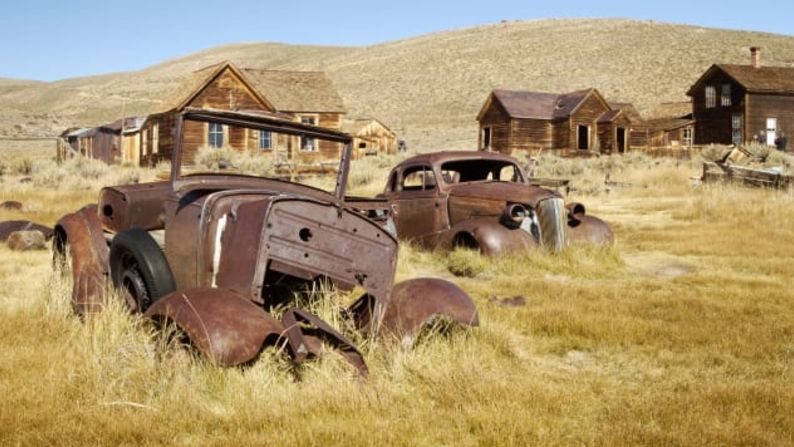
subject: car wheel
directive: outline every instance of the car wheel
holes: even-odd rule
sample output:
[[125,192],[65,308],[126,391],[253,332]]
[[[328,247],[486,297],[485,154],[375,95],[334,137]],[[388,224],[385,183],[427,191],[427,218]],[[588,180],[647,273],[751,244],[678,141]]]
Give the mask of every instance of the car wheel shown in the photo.
[[161,297],[175,291],[173,276],[165,256],[156,241],[144,230],[133,228],[122,232],[116,235],[111,243],[109,257],[111,279],[114,285],[123,295],[129,308],[134,312],[144,312]]

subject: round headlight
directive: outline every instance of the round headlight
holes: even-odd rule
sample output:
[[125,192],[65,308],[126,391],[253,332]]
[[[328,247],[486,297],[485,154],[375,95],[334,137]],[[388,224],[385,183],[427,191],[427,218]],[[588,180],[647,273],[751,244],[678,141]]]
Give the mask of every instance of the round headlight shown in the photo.
[[526,218],[530,217],[530,213],[528,209],[523,205],[519,204],[508,204],[503,212],[502,221],[507,225],[511,227],[515,228],[519,227]]

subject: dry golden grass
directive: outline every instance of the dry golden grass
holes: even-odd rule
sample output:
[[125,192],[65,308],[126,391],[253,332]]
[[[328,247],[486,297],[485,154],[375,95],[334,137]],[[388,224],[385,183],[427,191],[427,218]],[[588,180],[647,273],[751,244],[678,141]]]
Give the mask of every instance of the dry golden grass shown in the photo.
[[[0,248],[0,444],[48,445],[123,444],[176,445],[300,444],[305,445],[791,445],[794,441],[794,302],[790,281],[794,274],[794,196],[789,192],[749,190],[728,186],[691,186],[689,177],[699,172],[687,162],[661,161],[633,162],[629,158],[583,162],[575,196],[615,226],[618,243],[612,248],[578,247],[556,256],[541,253],[491,260],[475,278],[454,278],[475,300],[481,312],[481,328],[428,338],[412,350],[363,344],[373,377],[367,382],[358,381],[348,367],[333,357],[304,367],[296,381],[285,361],[271,352],[247,369],[218,369],[173,347],[161,347],[145,324],[116,308],[84,324],[68,313],[68,284],[50,273],[49,252],[16,254]],[[0,198],[22,200],[34,208],[20,215],[52,223],[57,215],[94,199],[95,191],[39,191],[6,178]],[[403,244],[398,269],[399,279],[420,275],[451,277],[444,254],[424,252]],[[594,164],[612,163],[612,178],[648,186],[607,190],[579,185],[581,178],[596,185],[604,172]],[[377,190],[387,170],[382,167],[370,181],[359,181],[358,191]],[[500,307],[489,298],[525,297],[525,307]],[[21,217],[3,210],[0,219]]]

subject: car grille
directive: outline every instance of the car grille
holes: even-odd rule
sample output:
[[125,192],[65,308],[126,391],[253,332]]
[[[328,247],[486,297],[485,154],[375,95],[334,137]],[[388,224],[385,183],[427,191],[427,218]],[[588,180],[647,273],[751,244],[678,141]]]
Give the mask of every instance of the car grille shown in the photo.
[[566,246],[566,237],[565,233],[566,223],[566,212],[563,199],[559,198],[549,198],[539,202],[537,208],[538,218],[540,226],[540,233],[542,246],[554,252],[559,252]]

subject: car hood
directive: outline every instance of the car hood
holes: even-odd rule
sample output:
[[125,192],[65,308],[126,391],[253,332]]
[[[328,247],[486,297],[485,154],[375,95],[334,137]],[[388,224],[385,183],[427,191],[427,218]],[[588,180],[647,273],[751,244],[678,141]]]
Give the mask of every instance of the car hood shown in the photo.
[[526,204],[536,206],[539,201],[549,198],[563,198],[560,194],[555,191],[531,185],[507,182],[475,182],[471,183],[462,183],[449,186],[449,195],[452,197],[461,197],[476,198]]

